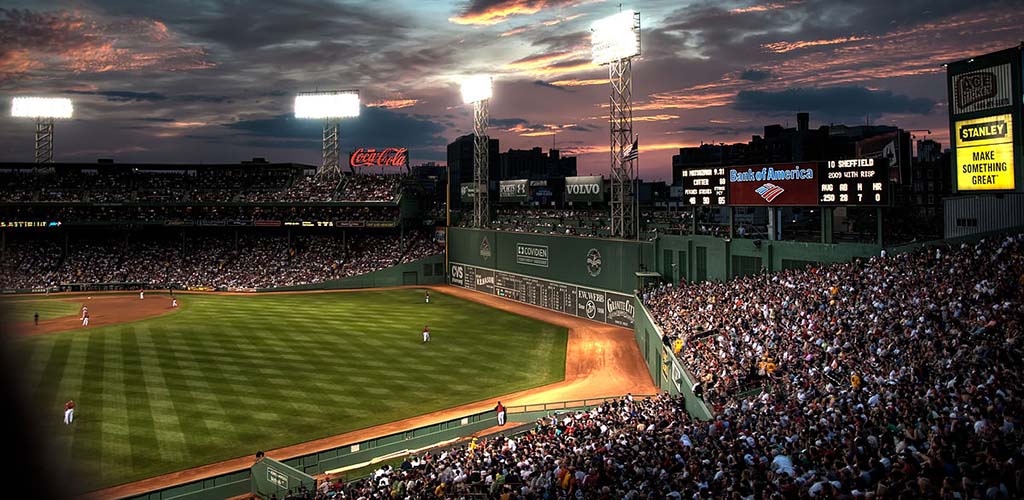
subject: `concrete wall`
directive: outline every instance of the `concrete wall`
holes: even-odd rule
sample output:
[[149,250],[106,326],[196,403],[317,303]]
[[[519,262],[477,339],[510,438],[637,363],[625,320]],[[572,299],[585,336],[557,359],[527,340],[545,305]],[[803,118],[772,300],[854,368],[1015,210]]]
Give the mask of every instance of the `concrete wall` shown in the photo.
[[437,254],[410,263],[402,264],[378,271],[342,279],[313,284],[261,289],[261,291],[325,290],[334,289],[368,288],[407,285],[443,284],[445,280],[444,269],[444,254]]

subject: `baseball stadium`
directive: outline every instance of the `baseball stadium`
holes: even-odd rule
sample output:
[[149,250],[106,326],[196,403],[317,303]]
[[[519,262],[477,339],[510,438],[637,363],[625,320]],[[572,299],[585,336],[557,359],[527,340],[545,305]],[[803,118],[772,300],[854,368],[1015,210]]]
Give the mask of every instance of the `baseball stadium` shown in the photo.
[[[9,457],[30,498],[174,500],[485,499],[1004,499],[1024,497],[1024,345],[1024,176],[1021,172],[1024,45],[978,53],[945,52],[942,122],[953,140],[947,149],[911,124],[811,125],[809,112],[796,113],[796,127],[771,124],[748,142],[680,146],[671,158],[671,180],[642,179],[640,128],[663,119],[640,114],[668,94],[633,92],[648,60],[666,54],[663,19],[641,45],[640,13],[619,7],[619,14],[587,20],[585,65],[602,79],[529,83],[533,89],[601,88],[597,125],[542,125],[491,116],[491,107],[516,90],[513,70],[463,74],[445,94],[463,114],[445,114],[447,141],[445,162],[412,160],[417,153],[384,133],[366,140],[357,124],[436,97],[369,103],[376,90],[340,84],[253,96],[286,105],[287,143],[309,143],[318,160],[175,161],[80,159],[97,151],[131,155],[146,148],[77,148],[73,161],[61,161],[62,142],[102,122],[86,115],[128,102],[221,105],[216,98],[181,99],[81,85],[39,93],[0,78],[11,95],[11,124],[35,124],[35,161],[28,161],[28,131],[0,162],[0,332],[12,437]],[[517,131],[527,138],[538,127],[551,133],[552,149],[500,150],[497,135]],[[556,150],[554,134],[601,130],[599,170],[586,147]],[[491,26],[519,8],[475,11],[473,2],[449,22]],[[764,48],[779,55],[869,39],[852,38]],[[31,17],[34,11],[0,10],[0,26]],[[143,120],[169,129],[205,127],[196,122]],[[761,4],[727,11],[737,16],[784,8]],[[143,59],[124,69],[76,68],[82,74],[137,70]],[[148,44],[173,38],[160,22]],[[111,127],[104,135],[135,134],[133,127]],[[521,72],[537,61],[526,57],[511,64]],[[189,65],[216,53],[190,52]],[[574,22],[580,12],[542,26]]]

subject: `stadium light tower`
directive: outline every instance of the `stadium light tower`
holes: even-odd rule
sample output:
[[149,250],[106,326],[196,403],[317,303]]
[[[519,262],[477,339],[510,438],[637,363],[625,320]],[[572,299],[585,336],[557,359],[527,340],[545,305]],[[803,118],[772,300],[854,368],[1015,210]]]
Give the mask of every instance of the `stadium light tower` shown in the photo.
[[73,106],[71,100],[66,98],[26,97],[15,97],[12,101],[12,116],[22,118],[34,118],[36,123],[35,142],[35,163],[40,164],[53,163],[53,136],[55,119],[71,119],[73,112]]
[[358,116],[360,111],[360,103],[358,90],[343,90],[339,91],[305,92],[296,95],[294,109],[295,117],[302,119],[320,119],[324,120],[322,151],[322,163],[316,177],[340,178],[342,174],[340,163],[339,142],[339,123],[341,118],[354,117]]
[[592,35],[592,59],[595,64],[608,65],[611,90],[610,105],[611,205],[612,235],[626,238],[638,235],[638,215],[634,204],[637,154],[632,123],[632,87],[631,64],[633,58],[640,55],[640,14],[630,9],[594,22],[591,27]]
[[475,185],[473,227],[487,227],[489,223],[489,139],[486,134],[489,120],[489,101],[492,95],[492,80],[490,76],[481,75],[467,77],[461,84],[461,92],[465,104],[473,104],[474,108],[474,187]]

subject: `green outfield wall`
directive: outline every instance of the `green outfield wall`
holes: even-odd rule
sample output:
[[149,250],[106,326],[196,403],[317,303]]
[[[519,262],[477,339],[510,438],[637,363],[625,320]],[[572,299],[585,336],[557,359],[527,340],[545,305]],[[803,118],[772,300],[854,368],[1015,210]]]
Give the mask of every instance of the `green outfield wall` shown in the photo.
[[724,281],[737,277],[765,271],[774,272],[821,263],[845,262],[860,257],[870,257],[879,255],[882,247],[877,245],[845,243],[833,244],[742,239],[726,239],[707,236],[670,236],[661,236],[654,241],[654,251],[657,256],[656,270],[668,281],[675,283],[684,282],[695,282],[707,280]]
[[463,228],[450,228],[448,236],[449,260],[473,266],[532,276],[538,278],[594,288],[632,294],[637,287],[636,271],[643,269],[655,270],[654,247],[651,243],[616,239],[534,234]]

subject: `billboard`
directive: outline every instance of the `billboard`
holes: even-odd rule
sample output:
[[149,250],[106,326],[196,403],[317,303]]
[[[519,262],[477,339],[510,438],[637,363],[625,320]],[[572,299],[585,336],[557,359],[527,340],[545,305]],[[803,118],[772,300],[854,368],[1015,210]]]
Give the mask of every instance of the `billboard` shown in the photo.
[[737,206],[814,206],[818,204],[818,164],[814,162],[781,164],[767,166],[730,167],[725,170],[728,181],[727,193],[729,205]]
[[684,169],[680,171],[682,187],[682,194],[681,198],[686,205],[695,206],[723,206],[727,204],[727,187],[725,167],[710,167],[708,168],[696,168]]
[[604,201],[604,182],[602,176],[578,176],[574,177],[566,177],[566,200],[573,202],[600,202]]
[[520,180],[503,180],[499,182],[499,202],[525,202],[528,198],[528,181],[524,179]]
[[996,108],[1008,107],[1013,104],[1012,79],[1012,70],[1010,62],[973,71],[953,75],[951,83],[952,89],[952,107],[951,112],[954,117],[973,112],[992,110]]
[[902,178],[902,169],[909,169],[912,155],[909,133],[899,130],[882,134],[857,141],[855,145],[855,153],[857,158],[885,159],[889,166],[889,179],[893,182],[900,182]]
[[408,166],[408,152],[407,148],[398,148],[390,147],[379,150],[372,148],[359,148],[350,154],[350,165],[352,168],[361,167],[393,167]]
[[888,174],[888,162],[884,159],[863,158],[846,160],[831,160],[820,165],[819,175],[819,204],[823,206],[842,206],[846,205],[869,206],[887,206],[889,202],[890,181]]
[[958,191],[1004,190],[1015,189],[1015,176],[1013,130],[1013,115],[1008,113],[966,120],[957,120],[954,127],[955,135],[956,180]]
[[476,190],[475,183],[470,182],[468,183],[460,183],[460,198],[463,203],[471,203],[474,201],[474,197]]

